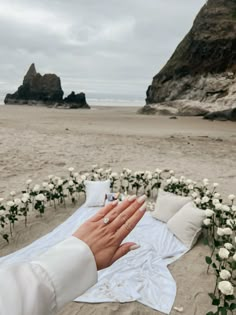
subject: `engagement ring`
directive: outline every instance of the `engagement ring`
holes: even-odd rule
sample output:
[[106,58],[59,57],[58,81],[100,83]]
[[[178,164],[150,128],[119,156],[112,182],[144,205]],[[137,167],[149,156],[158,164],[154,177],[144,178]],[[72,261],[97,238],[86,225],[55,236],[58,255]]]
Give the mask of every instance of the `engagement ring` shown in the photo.
[[104,217],[103,220],[104,224],[108,224],[110,220],[108,217]]

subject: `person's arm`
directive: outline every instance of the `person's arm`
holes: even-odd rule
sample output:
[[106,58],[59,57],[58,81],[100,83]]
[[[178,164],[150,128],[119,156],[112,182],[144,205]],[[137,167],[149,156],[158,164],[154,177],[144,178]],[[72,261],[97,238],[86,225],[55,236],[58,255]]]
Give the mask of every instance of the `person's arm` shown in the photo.
[[124,239],[133,229],[143,216],[146,210],[145,195],[136,200],[136,196],[131,196],[121,203],[115,202],[109,204],[100,210],[91,218],[79,227],[71,237],[55,246],[34,261],[0,268],[0,315],[49,315],[54,314],[63,306],[85,292],[89,288],[95,284],[97,280],[97,271],[108,267],[131,250],[139,248],[137,244],[130,242],[121,244]]
[[14,265],[0,269],[0,315],[48,315],[55,314],[63,305],[79,296],[96,283],[97,279],[97,268],[95,259],[89,247],[82,241],[73,236],[58,244],[36,260],[31,262]]

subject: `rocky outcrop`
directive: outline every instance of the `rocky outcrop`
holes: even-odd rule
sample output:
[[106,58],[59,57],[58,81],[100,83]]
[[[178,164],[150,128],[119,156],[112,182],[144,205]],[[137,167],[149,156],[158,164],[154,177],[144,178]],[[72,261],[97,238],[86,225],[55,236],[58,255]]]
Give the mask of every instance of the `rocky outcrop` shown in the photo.
[[232,108],[234,109],[230,109],[222,111],[218,111],[209,113],[204,116],[204,119],[212,120],[225,121],[229,120],[232,121],[236,121],[236,108]]
[[211,103],[222,109],[230,108],[234,106],[236,101],[236,0],[208,0],[197,16],[190,31],[179,45],[170,59],[164,67],[153,79],[152,84],[148,87],[146,101],[147,105],[159,104],[155,106],[157,107],[163,102],[169,102],[179,100],[186,100],[196,101],[207,104]]
[[57,75],[53,74],[48,74],[42,75],[36,71],[34,63],[32,64],[24,77],[22,85],[18,89],[15,93],[11,94],[7,94],[4,100],[5,104],[18,104],[39,105],[56,106],[74,108],[89,108],[89,107],[86,101],[85,93],[76,94],[74,92],[63,100],[64,93],[61,86],[61,80]]
[[90,108],[86,101],[86,97],[84,93],[75,94],[74,90],[73,92],[72,90],[71,94],[70,94],[64,99],[64,103],[69,105],[71,109],[72,108]]

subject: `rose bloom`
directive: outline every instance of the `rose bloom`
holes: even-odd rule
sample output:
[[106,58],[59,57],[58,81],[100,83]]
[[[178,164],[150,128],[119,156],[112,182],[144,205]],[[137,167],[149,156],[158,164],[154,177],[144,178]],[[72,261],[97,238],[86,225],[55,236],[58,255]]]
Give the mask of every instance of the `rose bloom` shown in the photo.
[[208,217],[212,217],[214,215],[214,211],[210,209],[206,209],[205,211],[205,215]]
[[195,198],[199,195],[195,192],[193,192],[191,196],[194,198]]
[[43,194],[38,194],[35,198],[36,201],[45,201],[46,198],[45,197]]
[[157,168],[155,171],[155,172],[159,174],[162,173],[162,170],[161,170]]
[[224,212],[229,212],[230,210],[229,206],[225,205],[224,206],[223,204],[222,209]]
[[10,194],[11,196],[15,196],[16,195],[15,191],[14,191],[10,192]]
[[232,235],[232,233],[233,233],[231,228],[227,227],[225,228],[224,229],[224,234],[227,235]]
[[4,198],[0,198],[0,205],[4,200]]
[[224,246],[227,250],[231,250],[233,247],[234,246],[230,243],[225,243]]
[[220,193],[215,193],[214,196],[214,198],[218,199],[220,197]]
[[209,226],[211,223],[212,222],[210,218],[209,220],[208,218],[204,220],[203,221],[203,222],[205,226]]
[[186,184],[189,184],[187,185],[192,184],[192,180],[191,179],[187,179],[186,182]]
[[48,185],[48,183],[47,182],[43,182],[42,185],[45,189]]
[[220,248],[219,252],[218,253],[221,259],[228,259],[229,255],[230,254],[228,250],[224,248]]
[[75,170],[73,169],[75,168],[72,167],[68,168],[69,173],[70,172],[73,172]]
[[48,187],[51,191],[54,187],[54,185],[53,184],[49,184]]
[[219,281],[218,288],[221,292],[222,294],[227,295],[233,295],[234,293],[234,289],[232,285],[229,281],[221,281],[220,283]]
[[27,185],[30,185],[32,182],[31,178],[30,180],[29,178],[26,182]]
[[40,185],[35,185],[33,189],[34,192],[36,192],[40,190]]
[[175,173],[173,172],[175,171],[171,170],[168,172],[172,175]]
[[205,195],[202,199],[201,203],[205,203],[209,202],[209,198],[206,196]]
[[192,185],[188,185],[188,189],[191,190],[193,190],[194,186]]
[[234,194],[230,194],[228,197],[229,200],[233,201],[235,199],[235,195]]
[[177,184],[179,182],[177,178],[173,177],[171,177],[172,182],[175,184]]
[[232,211],[235,212],[236,212],[236,206],[234,204],[232,207]]
[[8,207],[11,207],[15,205],[16,204],[12,201],[8,201],[7,204]]
[[225,235],[224,230],[223,228],[218,228],[217,231],[217,235],[222,236],[224,236]]
[[58,186],[61,186],[63,184],[63,180],[59,179],[58,182]]
[[196,198],[195,201],[196,205],[197,204],[201,203],[201,199],[200,198]]
[[17,198],[14,200],[14,201],[16,205],[20,205],[21,204],[21,200]]
[[220,203],[219,199],[214,198],[212,201],[213,205],[219,204]]
[[81,175],[81,179],[82,181],[86,180],[87,177],[85,175]]
[[226,280],[230,279],[231,275],[231,273],[227,270],[222,270],[220,273],[220,277],[222,280]]
[[218,203],[215,205],[216,210],[221,210],[222,208],[222,204]]
[[68,184],[70,185],[68,186],[73,186],[74,184],[74,182],[70,180]]
[[5,212],[4,210],[0,210],[0,216],[2,216],[6,213]]
[[215,188],[219,186],[219,184],[217,183],[213,183],[213,187]]
[[167,184],[170,184],[172,182],[171,179],[167,179],[166,183],[167,181]]

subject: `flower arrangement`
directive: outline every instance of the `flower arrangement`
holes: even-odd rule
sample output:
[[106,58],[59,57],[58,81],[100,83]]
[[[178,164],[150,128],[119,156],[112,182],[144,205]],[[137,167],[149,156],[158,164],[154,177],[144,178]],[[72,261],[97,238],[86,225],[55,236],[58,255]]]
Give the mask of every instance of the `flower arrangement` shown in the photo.
[[[205,231],[204,242],[211,247],[211,255],[205,258],[208,267],[207,272],[212,269],[216,277],[216,284],[213,292],[209,293],[212,303],[216,308],[216,312],[209,312],[205,315],[223,315],[232,314],[236,307],[234,291],[236,286],[236,205],[234,204],[236,197],[232,194],[228,196],[227,202],[224,202],[220,194],[217,190],[219,184],[215,183],[210,185],[209,180],[205,179],[200,183],[195,182],[182,176],[179,178],[176,177],[173,170],[167,170],[163,171],[157,168],[154,172],[146,171],[139,171],[133,172],[129,169],[125,168],[120,173],[114,172],[110,169],[100,168],[94,164],[90,173],[76,173],[72,167],[68,169],[69,173],[68,178],[62,178],[51,175],[41,184],[32,185],[32,180],[29,179],[26,183],[26,187],[17,198],[14,191],[10,192],[10,197],[6,202],[0,197],[0,235],[9,243],[9,233],[12,237],[15,223],[20,217],[24,216],[25,226],[27,226],[28,215],[29,211],[36,210],[41,217],[49,206],[56,208],[61,205],[65,207],[69,199],[74,205],[81,195],[85,193],[85,180],[103,180],[110,179],[112,192],[123,192],[125,195],[131,192],[138,194],[145,193],[148,197],[155,198],[160,187],[169,192],[184,196],[191,196],[197,207],[205,211],[206,218],[203,222],[203,227]],[[153,210],[155,203],[150,201],[148,205],[149,209]]]

